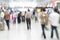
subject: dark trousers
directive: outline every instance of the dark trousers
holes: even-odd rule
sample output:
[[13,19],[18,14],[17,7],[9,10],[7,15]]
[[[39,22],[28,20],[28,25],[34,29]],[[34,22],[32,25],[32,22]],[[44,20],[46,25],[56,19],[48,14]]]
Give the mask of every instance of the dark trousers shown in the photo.
[[10,28],[9,27],[9,20],[5,20],[9,31]]
[[27,25],[27,29],[31,29],[31,19],[30,18],[26,18]]
[[20,23],[21,23],[21,17],[17,17],[17,22]]
[[22,16],[22,22],[25,22],[25,16]]
[[53,38],[53,32],[54,34],[53,30],[55,30],[57,38],[59,39],[57,28],[56,26],[51,25],[51,38]]
[[41,24],[42,28],[42,33],[44,37],[45,38],[46,38],[45,31],[44,32],[45,26],[45,24]]

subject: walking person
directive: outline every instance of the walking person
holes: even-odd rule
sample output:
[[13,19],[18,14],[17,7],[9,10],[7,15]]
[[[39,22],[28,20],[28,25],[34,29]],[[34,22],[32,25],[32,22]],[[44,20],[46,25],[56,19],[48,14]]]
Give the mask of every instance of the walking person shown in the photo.
[[22,12],[22,22],[25,22],[25,12]]
[[59,15],[57,10],[59,9],[55,8],[54,9],[53,13],[50,14],[49,17],[50,22],[51,26],[51,38],[53,38],[53,33],[55,32],[53,32],[55,29],[56,35],[58,39],[59,40],[59,38],[57,28],[59,25]]
[[8,29],[9,30],[10,29],[9,25],[10,15],[7,10],[6,12],[5,10],[4,15],[4,16]]
[[12,21],[11,19],[12,23],[14,23],[14,14],[13,9],[10,13],[11,17]]
[[48,15],[45,11],[45,9],[41,9],[42,13],[41,11],[40,17],[41,21],[42,33],[44,37],[44,39],[46,39],[45,30],[46,26],[48,23]]
[[30,28],[31,30],[31,13],[29,9],[28,10],[28,11],[25,15],[27,26],[28,31]]
[[35,22],[38,21],[38,14],[39,13],[35,12]]
[[22,12],[18,13],[17,20],[18,24],[21,23],[21,13]]

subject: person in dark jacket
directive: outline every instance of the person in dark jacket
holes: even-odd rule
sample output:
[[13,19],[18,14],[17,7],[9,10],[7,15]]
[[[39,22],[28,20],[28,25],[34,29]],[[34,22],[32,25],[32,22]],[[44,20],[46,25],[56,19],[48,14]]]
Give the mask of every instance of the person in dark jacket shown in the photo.
[[22,12],[18,13],[18,15],[17,19],[18,23],[21,23],[21,13]]

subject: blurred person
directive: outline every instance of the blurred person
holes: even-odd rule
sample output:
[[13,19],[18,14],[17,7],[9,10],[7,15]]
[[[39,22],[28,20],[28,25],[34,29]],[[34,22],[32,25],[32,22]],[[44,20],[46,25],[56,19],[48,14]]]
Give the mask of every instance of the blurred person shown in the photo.
[[4,18],[6,22],[8,29],[9,30],[10,29],[9,25],[10,15],[7,10],[4,12]]
[[14,12],[11,10],[10,14],[12,23],[14,23]]
[[18,23],[21,23],[21,14],[23,12],[21,12],[19,13],[18,14],[17,19]]
[[28,11],[25,15],[27,26],[28,31],[30,28],[31,30],[31,17],[32,15],[29,9],[28,10]]
[[38,21],[38,12],[35,12],[35,22]]
[[4,14],[0,9],[0,30],[4,30]]
[[51,38],[53,38],[53,33],[55,32],[53,32],[55,29],[56,35],[58,39],[59,40],[59,36],[58,33],[57,28],[59,25],[59,15],[57,10],[59,9],[55,8],[54,7],[54,12],[53,12],[49,15],[49,19],[51,26]]
[[18,14],[14,13],[14,19],[13,23],[16,24],[16,21],[17,15]]
[[46,11],[44,7],[43,9],[40,10],[43,12],[40,13],[41,25],[42,29],[42,33],[44,37],[44,39],[46,39],[45,30],[46,26],[48,23],[48,14],[44,11]]
[[26,13],[22,12],[22,22],[25,22],[25,14]]
[[11,11],[11,15],[10,13],[13,24],[17,23],[16,22],[16,13],[13,12],[15,11]]

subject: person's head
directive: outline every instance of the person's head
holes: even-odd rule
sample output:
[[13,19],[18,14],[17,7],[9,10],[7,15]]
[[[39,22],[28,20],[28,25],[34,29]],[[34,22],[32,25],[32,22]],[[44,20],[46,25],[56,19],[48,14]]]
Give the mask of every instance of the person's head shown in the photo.
[[41,11],[45,12],[46,11],[45,8],[42,8]]
[[30,12],[30,9],[28,9],[28,12]]

